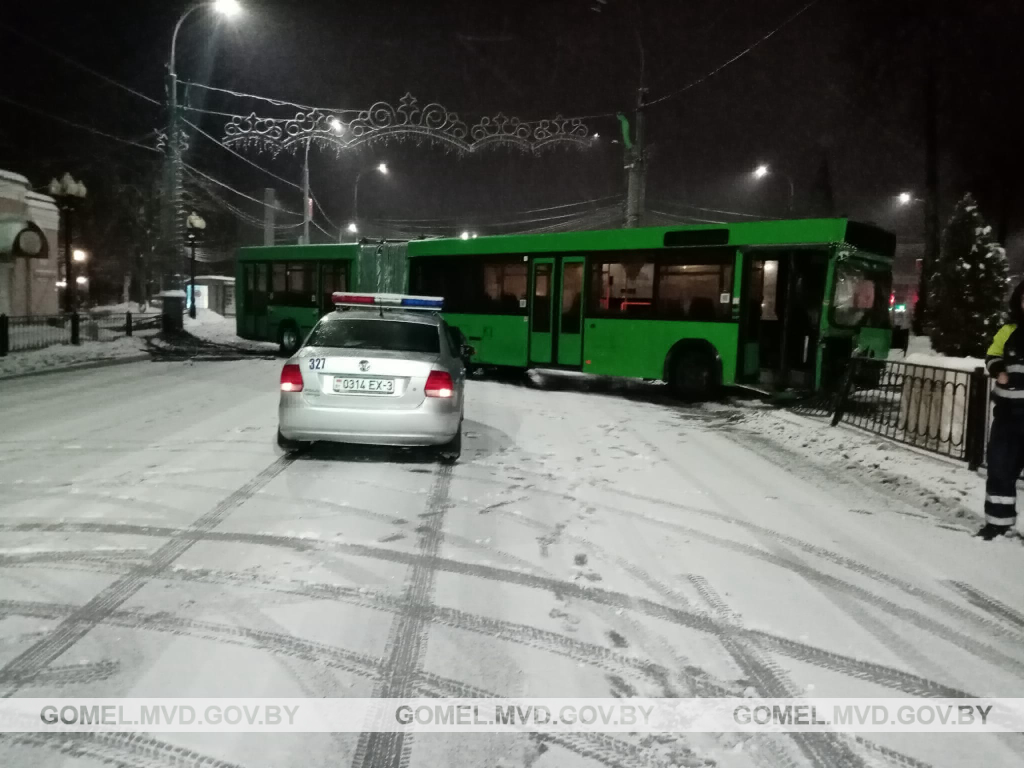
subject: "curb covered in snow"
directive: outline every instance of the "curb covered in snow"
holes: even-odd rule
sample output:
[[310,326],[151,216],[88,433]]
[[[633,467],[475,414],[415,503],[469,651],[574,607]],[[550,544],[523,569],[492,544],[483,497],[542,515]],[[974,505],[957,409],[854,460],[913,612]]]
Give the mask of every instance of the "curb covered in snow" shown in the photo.
[[0,375],[0,381],[17,379],[92,369],[152,360],[151,354],[146,353],[136,355],[97,360],[76,364],[41,369],[11,374]]

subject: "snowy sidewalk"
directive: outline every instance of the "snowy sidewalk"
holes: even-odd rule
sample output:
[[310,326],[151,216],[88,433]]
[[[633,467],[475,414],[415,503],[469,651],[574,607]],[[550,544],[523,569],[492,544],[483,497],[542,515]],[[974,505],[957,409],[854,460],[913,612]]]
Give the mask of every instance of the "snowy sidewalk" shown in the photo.
[[41,349],[21,352],[13,352],[0,359],[0,380],[26,375],[59,370],[93,367],[99,364],[149,359],[146,353],[146,337],[141,334],[131,337],[123,337],[113,341],[91,341],[83,342],[79,345],[55,345]]
[[911,447],[875,436],[846,425],[831,427],[827,420],[750,404],[745,410],[742,428],[751,430],[752,438],[770,440],[791,465],[808,464],[834,472],[839,477],[856,480],[897,499],[920,511],[920,516],[932,516],[941,525],[974,530],[976,520],[983,516],[985,477],[983,473],[969,471],[966,463],[918,451]]

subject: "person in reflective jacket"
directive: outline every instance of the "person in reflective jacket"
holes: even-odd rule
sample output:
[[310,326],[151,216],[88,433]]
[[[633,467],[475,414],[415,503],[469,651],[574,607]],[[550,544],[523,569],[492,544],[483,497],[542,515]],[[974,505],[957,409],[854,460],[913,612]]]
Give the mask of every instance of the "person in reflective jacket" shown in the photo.
[[1024,281],[1013,290],[1010,302],[1010,322],[1002,327],[995,336],[987,352],[986,367],[990,376],[995,379],[992,395],[994,407],[987,458],[988,468],[985,503],[985,523],[977,535],[988,541],[1012,530],[1016,520],[1016,483],[1024,467],[1024,326]]

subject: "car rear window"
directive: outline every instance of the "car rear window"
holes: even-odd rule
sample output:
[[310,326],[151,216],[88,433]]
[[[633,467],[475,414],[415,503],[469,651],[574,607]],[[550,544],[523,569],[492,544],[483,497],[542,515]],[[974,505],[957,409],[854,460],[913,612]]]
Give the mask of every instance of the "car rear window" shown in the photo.
[[323,321],[315,327],[305,346],[317,346],[356,349],[372,349],[394,351],[426,353],[440,353],[438,329],[436,325],[408,322],[380,320],[336,319],[332,318]]

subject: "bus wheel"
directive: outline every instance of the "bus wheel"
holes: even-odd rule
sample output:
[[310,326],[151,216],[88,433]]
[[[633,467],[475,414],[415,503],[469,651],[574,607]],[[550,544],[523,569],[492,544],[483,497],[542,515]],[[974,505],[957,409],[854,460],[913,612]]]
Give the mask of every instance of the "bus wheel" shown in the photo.
[[691,401],[707,400],[713,398],[718,385],[714,358],[706,352],[696,349],[684,349],[677,353],[670,364],[668,383],[674,395],[681,399]]
[[282,356],[289,357],[298,350],[301,340],[298,329],[295,325],[289,323],[282,326],[279,332],[279,340],[280,352]]

